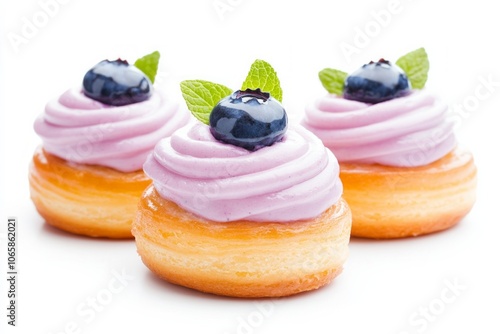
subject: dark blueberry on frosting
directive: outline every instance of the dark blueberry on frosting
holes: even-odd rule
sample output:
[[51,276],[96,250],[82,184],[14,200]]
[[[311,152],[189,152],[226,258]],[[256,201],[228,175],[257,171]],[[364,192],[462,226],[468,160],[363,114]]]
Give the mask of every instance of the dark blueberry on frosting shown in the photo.
[[100,62],[86,73],[83,80],[83,90],[85,95],[93,99],[109,105],[118,106],[132,104],[146,100],[152,95],[152,83],[144,73],[136,67],[123,60],[119,59],[114,61],[104,60]]
[[343,98],[373,104],[408,95],[411,90],[411,85],[406,75],[402,69],[396,65],[384,59],[380,59],[379,61],[366,64],[348,76],[344,83]]
[[220,101],[211,112],[209,121],[211,133],[217,140],[253,151],[272,144],[282,139],[286,131],[288,121],[286,112],[281,104],[267,93],[256,90],[247,89],[243,91],[239,90]]

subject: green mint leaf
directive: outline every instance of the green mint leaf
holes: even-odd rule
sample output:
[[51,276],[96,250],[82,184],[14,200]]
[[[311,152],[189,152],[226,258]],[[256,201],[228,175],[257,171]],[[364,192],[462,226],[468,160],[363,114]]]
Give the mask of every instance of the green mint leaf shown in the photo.
[[157,72],[159,60],[160,58],[160,54],[158,51],[154,51],[154,52],[136,60],[134,64],[137,68],[143,72],[150,79],[152,83],[154,83]]
[[219,101],[228,96],[233,92],[231,89],[225,86],[207,81],[201,80],[185,80],[180,83],[181,91],[188,108],[196,118],[205,124],[209,125],[209,118],[210,114]]
[[419,48],[419,49],[412,51],[401,57],[396,61],[396,65],[398,65],[406,74],[410,82],[413,89],[421,89],[424,87],[428,77],[429,65],[428,57],[426,52],[424,48]]
[[272,97],[281,102],[282,100],[282,90],[280,86],[280,82],[275,71],[270,64],[262,60],[256,60],[251,66],[250,70],[242,86],[241,90],[251,89],[255,90],[259,87],[262,92],[270,93]]
[[325,68],[319,72],[319,78],[323,86],[329,93],[341,96],[343,92],[344,82],[348,75],[347,73],[339,70],[329,68]]

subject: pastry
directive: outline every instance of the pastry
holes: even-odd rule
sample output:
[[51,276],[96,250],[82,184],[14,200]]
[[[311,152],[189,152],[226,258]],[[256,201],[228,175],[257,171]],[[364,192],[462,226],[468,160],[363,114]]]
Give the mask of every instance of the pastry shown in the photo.
[[395,64],[383,59],[365,65],[350,75],[337,70],[327,69],[320,72],[320,79],[330,94],[323,96],[307,107],[303,125],[317,135],[336,156],[340,164],[340,177],[344,186],[344,196],[352,211],[353,219],[352,236],[372,238],[397,238],[421,235],[444,230],[458,223],[471,209],[475,201],[476,169],[472,154],[457,145],[452,123],[447,120],[447,106],[432,93],[424,88],[428,69],[428,63],[426,51],[422,48],[401,57]]
[[281,93],[275,72],[265,61],[255,61],[248,76],[253,76],[253,83],[246,81],[242,89],[234,92],[224,86],[198,80],[181,82],[181,88],[189,108],[201,122],[179,129],[171,137],[161,140],[144,165],[144,171],[154,182],[143,194],[132,229],[140,256],[147,267],[160,277],[172,283],[208,293],[238,297],[273,297],[290,295],[324,286],[340,273],[347,256],[351,222],[350,210],[342,197],[342,185],[338,177],[338,163],[333,154],[325,148],[319,139],[300,125],[288,126],[286,113],[280,103]]
[[176,129],[186,124],[189,118],[189,112],[170,100],[162,91],[152,89],[159,54],[156,52],[137,61],[135,67],[122,60],[101,62],[88,71],[83,80],[83,87],[69,89],[60,96],[47,104],[44,113],[37,118],[34,124],[35,131],[42,139],[43,145],[37,148],[30,165],[29,180],[31,197],[38,211],[48,224],[69,232],[94,237],[131,238],[131,226],[139,198],[144,190],[151,182],[141,169],[148,155],[160,139],[170,135]]

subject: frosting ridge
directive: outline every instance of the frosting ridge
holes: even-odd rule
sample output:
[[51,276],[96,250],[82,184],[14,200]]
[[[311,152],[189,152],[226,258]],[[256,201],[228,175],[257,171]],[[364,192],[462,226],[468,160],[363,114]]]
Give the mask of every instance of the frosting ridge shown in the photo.
[[282,141],[253,152],[232,145],[219,142],[211,134],[208,126],[198,123],[177,130],[170,138],[166,138],[159,142],[144,165],[144,170],[149,177],[153,179],[154,186],[161,196],[174,202],[188,211],[209,220],[221,222],[241,220],[286,222],[316,217],[329,207],[337,202],[342,192],[342,185],[339,176],[339,166],[337,160],[318,138],[301,126],[290,127]]
[[179,105],[168,100],[163,93],[155,90],[149,99],[142,102],[121,106],[110,106],[86,97],[80,89],[74,88],[66,91],[59,97],[47,103],[44,113],[35,120],[34,127],[35,131],[42,139],[44,148],[47,152],[69,161],[79,163],[100,165],[113,168],[123,172],[130,172],[140,170],[148,155],[160,139],[170,135],[174,131],[188,122],[189,114],[186,110],[181,109]]
[[447,115],[448,107],[431,94],[424,90],[413,91],[410,95],[375,104],[370,104],[344,99],[331,94],[322,97],[306,107],[306,114],[302,124],[317,135],[326,146],[330,148],[341,162],[377,163],[390,166],[413,167],[429,164],[443,157],[455,147],[456,143],[452,122],[447,122]]

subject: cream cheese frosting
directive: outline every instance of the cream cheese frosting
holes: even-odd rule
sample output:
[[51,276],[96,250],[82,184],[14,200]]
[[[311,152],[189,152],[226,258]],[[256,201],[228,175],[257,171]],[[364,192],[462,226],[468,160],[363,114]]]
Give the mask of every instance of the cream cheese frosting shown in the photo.
[[412,167],[426,165],[440,159],[452,150],[457,145],[452,122],[447,121],[448,107],[426,90],[414,90],[410,95],[375,104],[370,104],[344,99],[332,94],[324,96],[307,106],[303,125],[320,138],[327,147],[331,149],[340,162],[376,163],[389,166]]
[[42,139],[44,149],[51,154],[72,162],[110,167],[123,172],[130,172],[140,170],[147,157],[159,140],[170,135],[177,129],[187,123],[189,119],[189,112],[167,98],[163,92],[155,90],[149,99],[142,102],[121,106],[110,106],[94,100],[84,95],[80,88],[74,88],[66,91],[59,97],[51,101],[46,105],[45,110],[36,120],[34,124],[35,131]]
[[210,132],[209,126],[197,122],[176,131],[170,138],[164,139],[158,143],[144,165],[144,171],[153,181],[155,188],[163,198],[174,202],[186,210],[206,219],[219,222],[242,220],[286,222],[314,218],[338,201],[342,193],[342,184],[339,178],[339,165],[333,154],[323,145],[319,139],[300,125],[290,126],[282,141],[253,152],[228,144],[217,141]]

